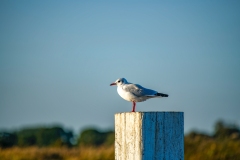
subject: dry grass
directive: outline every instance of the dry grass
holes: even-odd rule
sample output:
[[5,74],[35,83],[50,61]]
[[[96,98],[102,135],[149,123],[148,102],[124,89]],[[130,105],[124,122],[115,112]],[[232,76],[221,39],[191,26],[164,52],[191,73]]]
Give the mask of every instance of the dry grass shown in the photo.
[[112,146],[110,147],[97,147],[99,148],[94,147],[90,147],[70,148],[54,148],[44,147],[46,148],[33,147],[23,148],[15,147],[7,149],[0,149],[0,159],[3,160],[109,160],[114,159],[114,147]]
[[196,139],[191,139],[185,138],[185,159],[188,160],[235,160],[240,160],[240,141],[238,140],[223,140],[219,141],[214,139],[206,139],[197,137]]
[[[0,149],[0,160],[110,160],[114,159],[114,147],[112,146],[109,147],[103,146],[98,148],[94,147],[87,147],[65,148],[60,148],[46,147],[42,148],[36,147],[32,147],[24,148],[16,147],[5,149]],[[240,160],[240,140],[227,140],[219,141],[211,138],[197,137],[193,138],[187,137],[185,140],[185,159],[188,160]]]

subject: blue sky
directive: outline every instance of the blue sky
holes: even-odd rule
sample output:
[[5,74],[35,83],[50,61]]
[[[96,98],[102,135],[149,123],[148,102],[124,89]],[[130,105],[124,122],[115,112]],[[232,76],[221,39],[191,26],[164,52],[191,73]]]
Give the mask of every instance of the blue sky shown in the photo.
[[85,127],[94,126],[105,129],[114,127],[114,113],[131,111],[131,103],[120,98],[115,88],[108,85],[123,76],[130,82],[140,84],[145,87],[169,94],[169,98],[153,99],[137,104],[136,111],[183,111],[185,115],[185,132],[195,129],[211,132],[214,124],[219,119],[224,119],[230,122],[240,124],[240,29],[240,1],[187,1],[183,2],[175,1],[168,2],[164,1],[124,1],[118,2],[112,1],[13,1],[1,0],[0,5],[0,75],[0,128],[13,129],[20,128],[24,126],[61,124],[65,127],[70,128],[77,132]]

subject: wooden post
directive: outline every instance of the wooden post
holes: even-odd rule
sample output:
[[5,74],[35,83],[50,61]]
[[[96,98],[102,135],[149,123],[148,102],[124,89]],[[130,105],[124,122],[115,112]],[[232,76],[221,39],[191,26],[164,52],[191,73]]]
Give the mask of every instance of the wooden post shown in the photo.
[[115,160],[184,160],[184,119],[183,112],[128,112],[126,113],[119,113],[115,114]]

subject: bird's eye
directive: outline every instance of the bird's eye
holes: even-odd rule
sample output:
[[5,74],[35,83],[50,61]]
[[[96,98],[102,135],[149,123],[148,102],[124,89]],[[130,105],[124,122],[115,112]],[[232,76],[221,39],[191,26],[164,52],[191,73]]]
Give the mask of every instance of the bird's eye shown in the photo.
[[117,82],[120,83],[120,80]]

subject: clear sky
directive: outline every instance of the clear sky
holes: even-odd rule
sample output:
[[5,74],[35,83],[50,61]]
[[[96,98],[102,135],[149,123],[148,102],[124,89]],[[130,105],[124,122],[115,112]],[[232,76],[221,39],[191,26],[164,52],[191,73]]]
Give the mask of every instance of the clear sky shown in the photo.
[[195,129],[211,132],[214,124],[218,119],[223,119],[240,125],[240,1],[187,1],[183,2],[173,1],[73,1],[50,0],[36,1],[27,0],[23,1],[1,0],[0,5],[0,128],[13,129],[20,128],[24,126],[60,124],[77,132],[85,127],[94,126],[104,129],[114,128],[114,113],[131,111],[132,104],[120,98],[115,87],[111,87],[108,85],[123,76],[130,82],[140,84],[145,87],[169,94],[169,98],[153,99],[137,104],[136,111],[183,111],[185,115],[185,132]]

